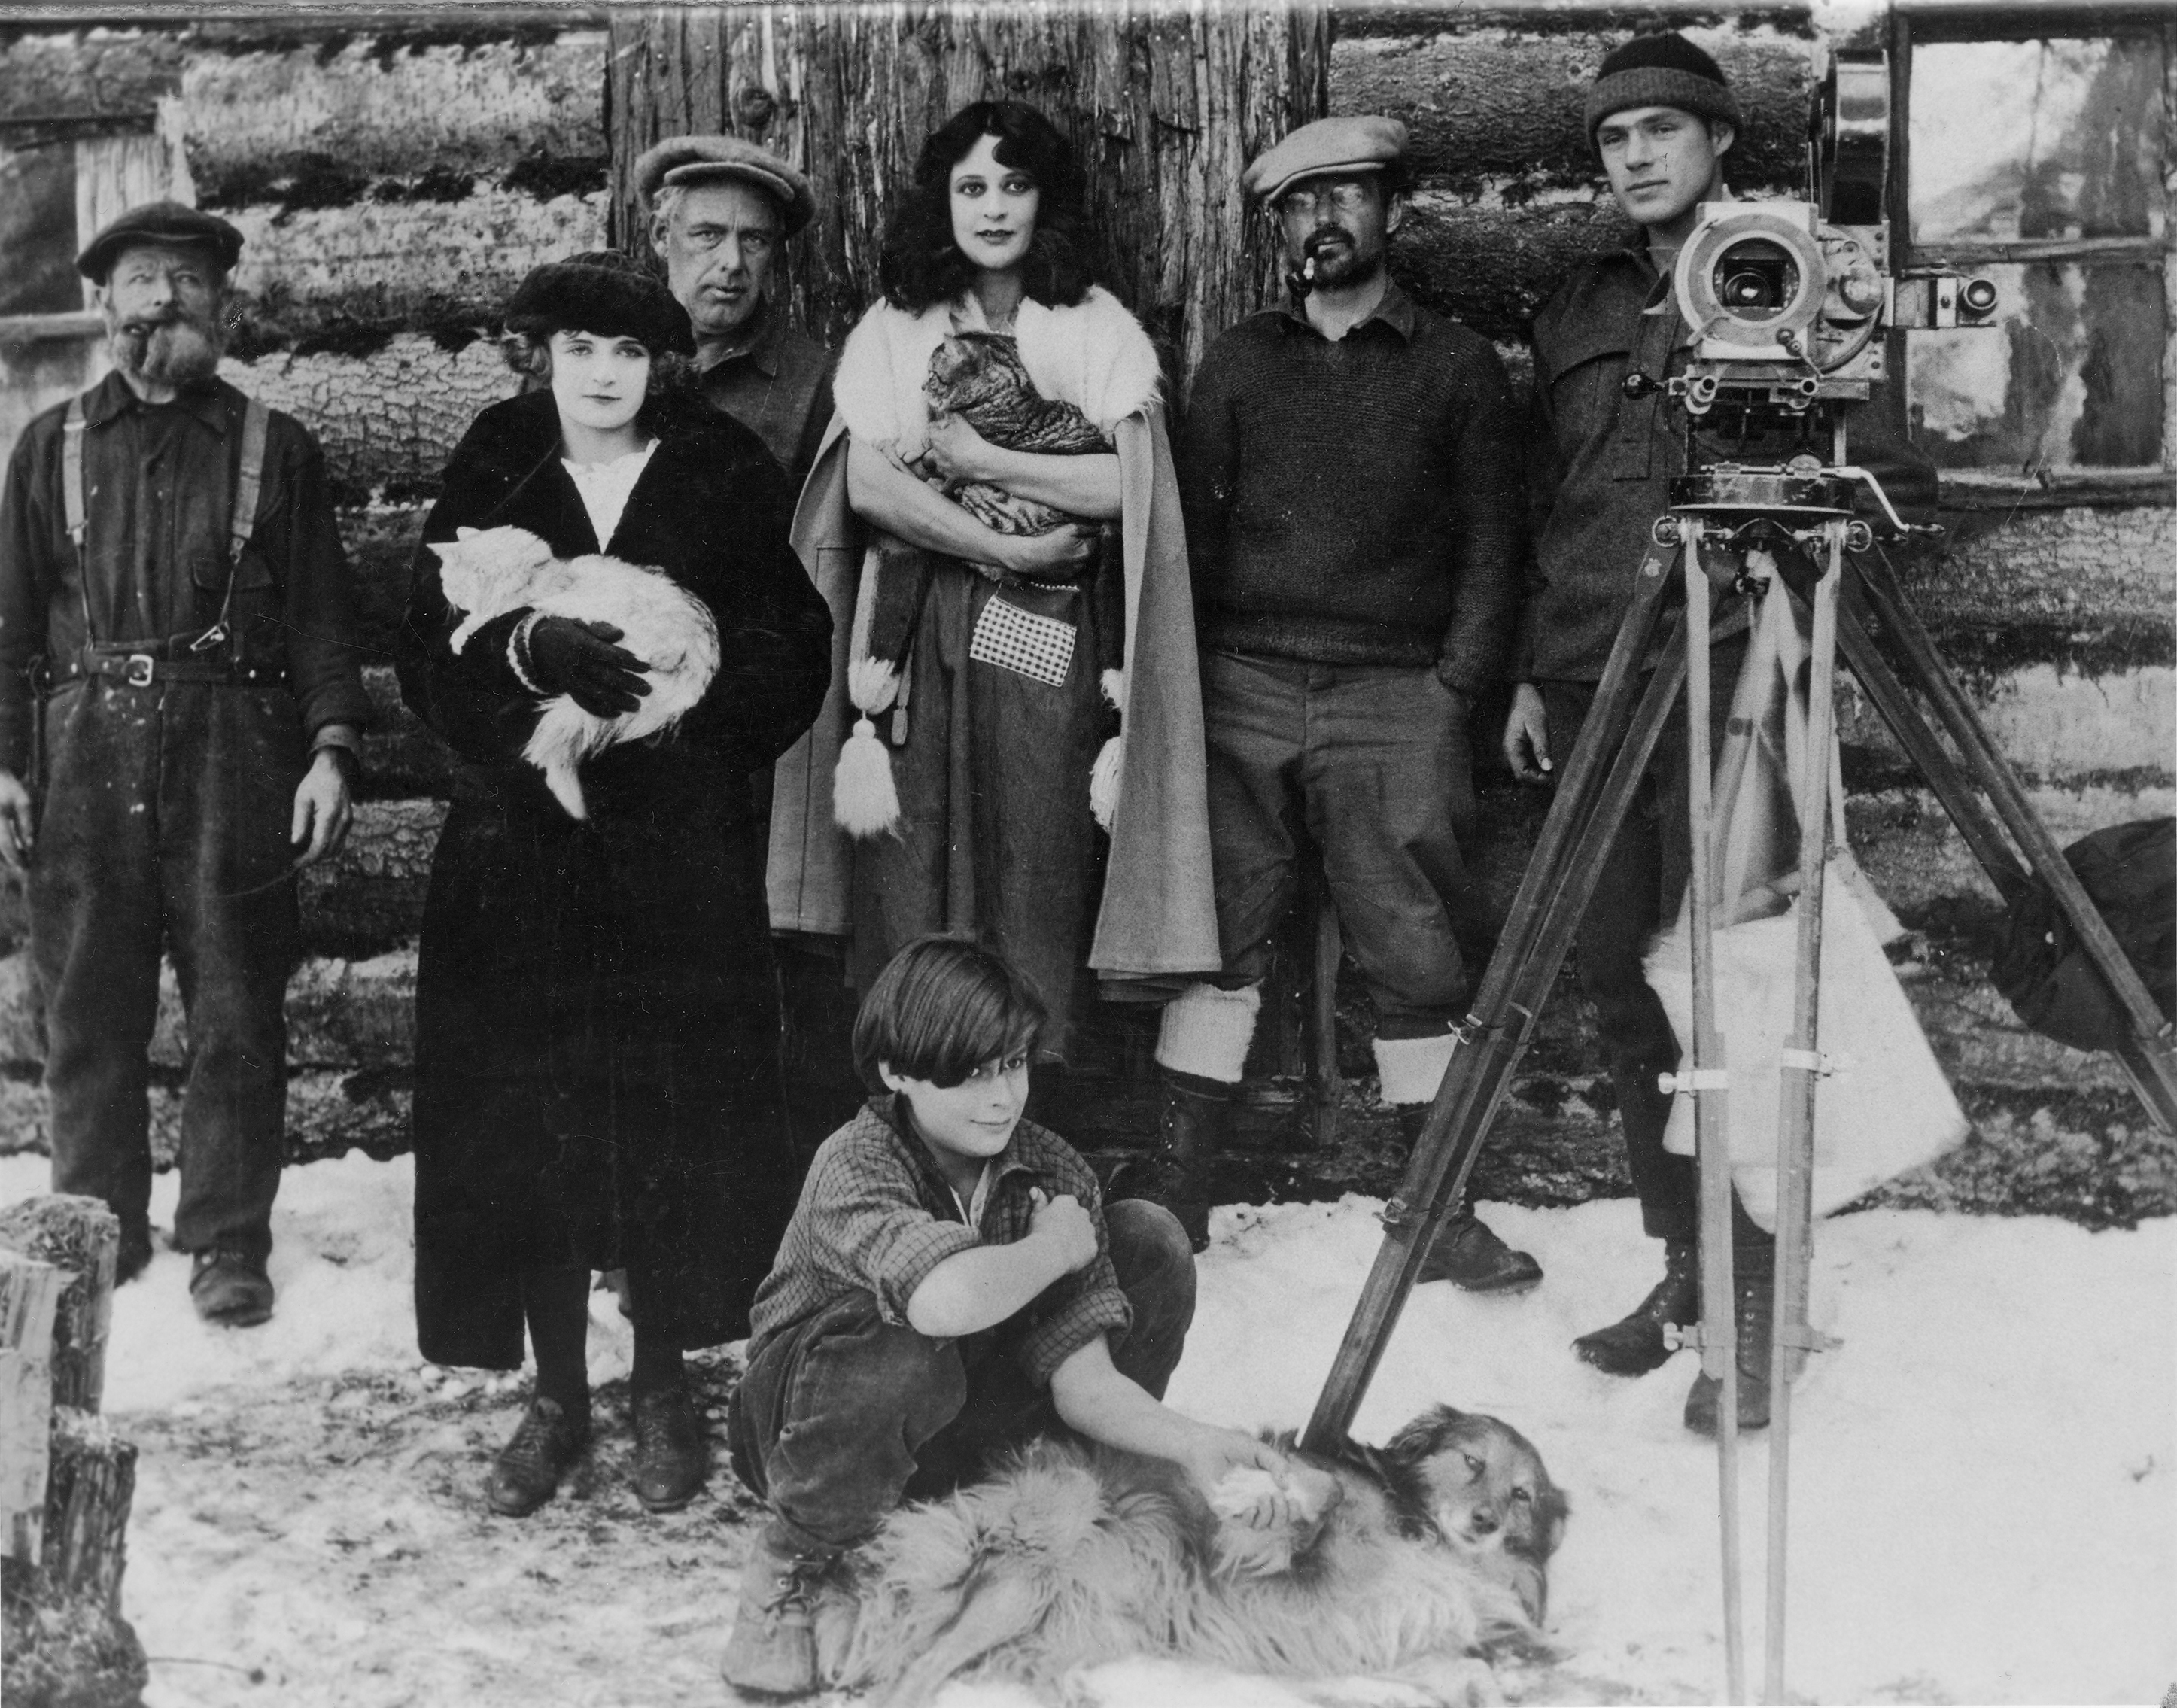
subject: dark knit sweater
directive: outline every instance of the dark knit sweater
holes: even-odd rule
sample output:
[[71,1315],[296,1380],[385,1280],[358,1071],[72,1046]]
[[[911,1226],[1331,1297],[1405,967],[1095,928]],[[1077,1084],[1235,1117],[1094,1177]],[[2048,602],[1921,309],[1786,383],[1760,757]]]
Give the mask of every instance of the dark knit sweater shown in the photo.
[[1518,434],[1503,368],[1491,344],[1468,329],[1419,307],[1393,285],[1375,312],[1334,343],[1289,310],[1265,310],[1230,328],[1209,351],[1196,376],[1182,439],[1180,477],[1203,647],[1324,663],[1434,664],[1444,682],[1474,694],[1504,674],[1519,605],[1526,538]]

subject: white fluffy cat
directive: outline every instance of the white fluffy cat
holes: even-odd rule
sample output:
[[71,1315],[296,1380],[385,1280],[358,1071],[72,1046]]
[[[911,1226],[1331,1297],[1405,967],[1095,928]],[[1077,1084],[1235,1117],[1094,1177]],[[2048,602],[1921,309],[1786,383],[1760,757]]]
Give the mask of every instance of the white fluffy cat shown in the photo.
[[479,626],[494,618],[527,607],[543,614],[614,624],[624,632],[619,645],[649,665],[649,693],[636,711],[606,718],[592,714],[564,693],[546,700],[522,756],[542,770],[550,790],[572,818],[588,816],[578,768],[586,759],[614,744],[667,730],[699,701],[717,673],[721,656],[716,624],[707,608],[661,570],[600,554],[557,559],[541,538],[518,527],[501,527],[484,531],[461,527],[456,540],[432,546],[442,563],[441,581],[448,602],[464,614],[450,641],[457,655]]

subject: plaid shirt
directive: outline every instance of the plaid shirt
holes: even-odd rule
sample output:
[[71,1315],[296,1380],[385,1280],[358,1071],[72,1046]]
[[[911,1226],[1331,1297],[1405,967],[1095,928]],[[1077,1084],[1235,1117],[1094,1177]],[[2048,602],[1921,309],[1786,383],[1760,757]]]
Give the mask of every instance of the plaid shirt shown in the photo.
[[1054,1369],[1099,1334],[1124,1337],[1132,1313],[1112,1269],[1097,1180],[1080,1155],[1050,1131],[1023,1120],[995,1160],[979,1224],[972,1227],[898,1099],[882,1097],[825,1141],[811,1165],[772,1268],[751,1307],[750,1360],[775,1336],[852,1292],[872,1293],[884,1322],[904,1327],[908,1302],[920,1283],[948,1257],[980,1246],[1012,1244],[1031,1231],[1033,1187],[1051,1198],[1071,1193],[1088,1209],[1096,1228],[1098,1252],[1090,1265],[1058,1279],[1012,1318],[963,1340],[963,1354],[971,1365],[996,1349],[1009,1351],[1034,1383],[1046,1385]]

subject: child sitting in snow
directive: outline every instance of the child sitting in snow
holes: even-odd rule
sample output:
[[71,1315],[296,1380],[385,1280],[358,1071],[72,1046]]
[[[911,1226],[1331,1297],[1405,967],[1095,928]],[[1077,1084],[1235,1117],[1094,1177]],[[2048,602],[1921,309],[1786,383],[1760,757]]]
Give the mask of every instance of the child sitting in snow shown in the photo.
[[819,1685],[810,1613],[813,1590],[836,1558],[870,1535],[902,1501],[942,1493],[975,1476],[998,1454],[1054,1428],[1181,1464],[1206,1491],[1236,1467],[1285,1471],[1282,1456],[1244,1432],[1195,1422],[1160,1403],[1194,1312],[1195,1283],[1188,1239],[1168,1210],[1137,1200],[1102,1206],[1095,1176],[1057,1135],[1021,1119],[1043,1005],[1007,961],[965,941],[931,936],[905,947],[873,981],[854,1027],[853,1053],[865,1081],[887,1091],[820,1148],[774,1263],[752,1309],[748,1370],[731,1403],[729,1429],[734,1467],[773,1511],[744,1571],[742,1596],[723,1669],[736,1689],[779,1695],[805,1694]]

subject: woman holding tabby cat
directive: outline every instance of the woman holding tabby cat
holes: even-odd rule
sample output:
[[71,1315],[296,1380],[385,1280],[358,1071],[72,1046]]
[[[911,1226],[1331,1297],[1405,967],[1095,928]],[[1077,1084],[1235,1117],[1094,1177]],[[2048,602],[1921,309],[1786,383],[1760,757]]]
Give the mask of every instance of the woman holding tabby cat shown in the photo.
[[[525,1328],[537,1364],[536,1397],[487,1485],[493,1509],[518,1517],[548,1499],[590,1436],[585,1341],[592,1270],[625,1269],[634,1336],[635,1492],[654,1510],[685,1504],[705,1475],[701,1432],[682,1373],[682,1351],[739,1338],[799,1188],[779,1106],[777,1006],[747,778],[805,729],[821,701],[829,665],[829,618],[788,545],[789,492],[758,439],[672,383],[693,335],[671,293],[634,260],[600,253],[536,269],[510,303],[505,325],[548,385],[485,409],[455,450],[419,550],[397,663],[405,700],[455,750],[454,800],[434,854],[418,958],[416,1038],[416,1293],[420,1349],[434,1362],[510,1370],[522,1364]],[[559,591],[500,610],[452,566],[510,543],[532,553]],[[687,688],[661,639],[661,599],[707,669],[677,721],[637,740],[613,741],[651,695]],[[607,742],[553,787],[531,758],[543,712],[565,716],[570,698]],[[576,595],[601,583],[643,595],[588,615]]]
[[884,291],[845,343],[833,385],[838,415],[802,499],[795,541],[832,607],[836,624],[833,694],[810,737],[780,765],[772,818],[769,892],[774,929],[848,936],[850,977],[861,989],[906,941],[941,930],[974,937],[1020,967],[1050,1010],[1044,1054],[1061,1059],[1092,971],[1111,995],[1168,996],[1159,980],[1219,965],[1211,894],[1192,607],[1154,349],[1132,314],[1089,279],[1082,182],[1065,139],[1034,108],[1005,101],[968,106],[930,138],[888,231],[880,268]]

